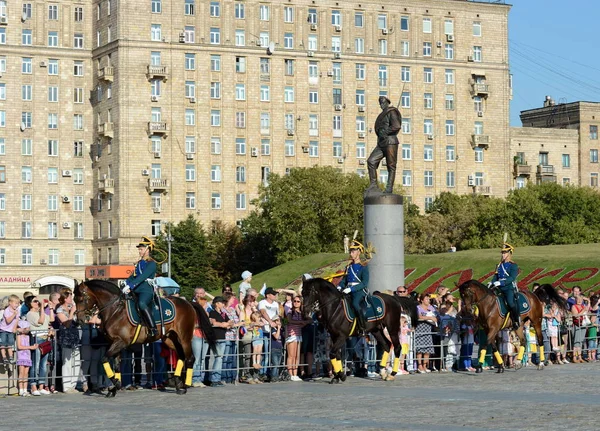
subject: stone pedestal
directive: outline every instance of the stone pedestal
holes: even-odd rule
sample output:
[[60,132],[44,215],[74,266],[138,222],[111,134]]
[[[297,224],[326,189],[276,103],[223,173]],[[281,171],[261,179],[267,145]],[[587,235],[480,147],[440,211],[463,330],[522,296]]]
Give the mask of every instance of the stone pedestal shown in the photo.
[[364,199],[364,245],[371,244],[375,251],[369,263],[369,291],[395,291],[396,287],[404,284],[404,224],[403,199],[401,195],[376,193],[366,195]]

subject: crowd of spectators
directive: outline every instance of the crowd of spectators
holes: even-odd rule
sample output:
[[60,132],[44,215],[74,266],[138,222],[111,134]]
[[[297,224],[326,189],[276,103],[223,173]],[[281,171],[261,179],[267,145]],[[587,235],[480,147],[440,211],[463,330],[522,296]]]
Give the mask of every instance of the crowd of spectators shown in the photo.
[[[313,319],[306,319],[301,296],[292,290],[277,290],[263,286],[260,292],[251,287],[251,273],[247,275],[238,298],[228,284],[215,298],[202,288],[196,288],[192,299],[207,311],[216,339],[212,349],[198,324],[194,331],[192,345],[195,358],[192,383],[194,387],[218,387],[232,383],[260,384],[285,380],[295,382],[331,376],[329,361],[330,340],[325,330]],[[20,396],[43,396],[59,391],[67,393],[99,393],[110,384],[100,363],[107,345],[99,328],[101,321],[96,316],[86,323],[76,322],[76,307],[71,289],[64,288],[43,300],[28,291],[22,300],[13,294],[0,300],[0,366],[14,375]],[[402,315],[400,327],[401,355],[400,375],[439,372],[473,372],[474,345],[488,345],[484,332],[477,328],[469,311],[461,309],[461,301],[441,285],[434,294],[413,295],[418,301],[418,322],[411,322],[408,316]],[[553,302],[545,307],[542,324],[543,340],[547,356],[545,365],[590,362],[597,362],[599,295],[585,296],[576,285],[570,293],[560,287],[557,292],[567,301],[569,310],[565,313]],[[142,387],[161,390],[167,386],[177,359],[160,341],[146,345],[133,345],[121,352],[122,388],[132,390]],[[378,360],[382,354],[368,337],[349,338],[344,353],[348,375],[376,377]],[[536,337],[531,322],[523,321],[526,342],[523,366],[539,364]],[[517,349],[509,331],[500,332],[498,343],[506,364],[513,367]],[[399,286],[393,294],[410,297],[407,287]],[[487,356],[483,367],[493,367],[492,357]]]

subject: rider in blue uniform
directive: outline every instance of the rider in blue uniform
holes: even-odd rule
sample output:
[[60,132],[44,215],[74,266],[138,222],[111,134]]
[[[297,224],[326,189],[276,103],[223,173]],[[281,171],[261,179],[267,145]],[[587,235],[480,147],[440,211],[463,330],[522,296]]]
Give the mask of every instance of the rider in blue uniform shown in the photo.
[[351,261],[346,268],[346,274],[337,287],[345,294],[351,294],[352,298],[352,305],[355,311],[361,328],[365,330],[366,324],[366,313],[369,275],[368,266],[361,261],[361,253],[365,252],[364,246],[360,242],[353,240],[349,248]]
[[516,296],[518,292],[516,279],[518,275],[518,265],[512,261],[512,254],[515,248],[506,242],[501,249],[501,261],[497,267],[496,274],[493,276],[491,284],[496,287],[498,287],[504,296],[512,318],[513,324],[513,329],[516,330],[520,327],[520,323],[518,307],[516,302],[517,298]]
[[123,282],[122,288],[122,292],[127,295],[132,290],[136,295],[141,316],[149,330],[149,335],[153,337],[157,334],[156,325],[152,316],[152,305],[154,293],[153,288],[147,281],[147,279],[156,278],[157,264],[150,256],[155,246],[154,241],[144,236],[137,246],[139,254],[139,261],[136,263],[134,272],[128,279]]

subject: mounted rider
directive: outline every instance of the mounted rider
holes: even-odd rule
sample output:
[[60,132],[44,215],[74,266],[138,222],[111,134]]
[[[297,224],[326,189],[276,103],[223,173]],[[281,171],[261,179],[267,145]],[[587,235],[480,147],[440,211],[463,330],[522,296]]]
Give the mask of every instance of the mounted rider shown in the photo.
[[368,289],[369,273],[367,263],[361,261],[361,254],[366,252],[364,246],[356,240],[353,240],[349,248],[350,258],[350,262],[346,267],[346,273],[337,287],[345,294],[351,294],[353,307],[357,316],[360,328],[366,329],[366,314]]
[[512,261],[512,255],[515,248],[506,242],[502,247],[501,252],[501,261],[498,265],[496,271],[492,279],[491,285],[498,288],[502,293],[505,299],[508,308],[509,308],[513,325],[513,330],[517,330],[520,326],[520,314],[518,309],[517,300],[518,289],[516,279],[518,275],[518,265]]
[[120,286],[124,294],[128,294],[132,291],[136,294],[138,307],[141,316],[149,330],[149,336],[154,337],[157,333],[156,325],[152,313],[152,307],[154,292],[147,280],[155,278],[157,270],[157,263],[150,255],[155,247],[154,241],[144,235],[140,242],[136,247],[139,253],[139,259],[135,266],[133,274],[125,280],[120,282]]

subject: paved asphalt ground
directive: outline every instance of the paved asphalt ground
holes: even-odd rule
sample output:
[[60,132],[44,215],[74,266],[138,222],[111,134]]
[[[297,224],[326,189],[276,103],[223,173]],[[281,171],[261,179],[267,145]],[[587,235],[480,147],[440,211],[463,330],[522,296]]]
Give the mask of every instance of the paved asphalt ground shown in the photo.
[[518,371],[508,370],[501,376],[489,371],[479,375],[468,373],[433,374],[399,376],[395,382],[349,378],[344,384],[330,385],[324,380],[313,382],[291,382],[257,385],[227,385],[221,388],[192,388],[185,396],[148,390],[119,392],[114,399],[79,394],[24,398],[13,396],[0,398],[0,417],[13,417],[12,422],[22,430],[108,430],[112,429],[131,430],[163,429],[168,430],[216,429],[223,430],[323,430],[359,429],[364,430],[545,430],[598,430],[597,407],[600,396],[600,364],[571,364],[563,366],[551,366],[542,371],[527,367]]

